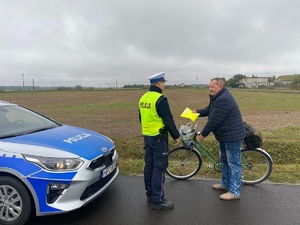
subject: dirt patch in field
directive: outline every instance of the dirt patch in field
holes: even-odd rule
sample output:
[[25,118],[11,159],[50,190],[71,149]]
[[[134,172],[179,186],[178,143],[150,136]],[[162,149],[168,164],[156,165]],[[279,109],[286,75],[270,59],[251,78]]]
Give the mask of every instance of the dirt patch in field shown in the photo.
[[[87,128],[104,134],[111,137],[134,137],[141,136],[141,130],[138,118],[138,99],[148,90],[129,90],[91,91],[49,92],[0,93],[0,99],[5,100],[22,105],[42,113],[62,123]],[[253,125],[257,130],[261,131],[272,130],[292,126],[300,126],[300,110],[279,110],[263,109],[257,110],[254,108],[249,107],[246,109],[241,109],[244,120]],[[171,89],[164,92],[169,101],[170,107],[176,124],[186,124],[188,120],[180,117],[183,110],[187,107],[194,109],[205,107],[208,103],[208,92],[204,91],[200,92],[193,90],[186,89],[182,90],[175,90]],[[199,129],[204,126],[207,120],[205,117],[197,119]],[[296,95],[300,103],[300,94]]]
[[243,114],[243,119],[251,124],[258,130],[264,131],[267,130],[273,130],[286,127],[296,126],[300,126],[300,111],[260,111],[258,112],[247,112]]

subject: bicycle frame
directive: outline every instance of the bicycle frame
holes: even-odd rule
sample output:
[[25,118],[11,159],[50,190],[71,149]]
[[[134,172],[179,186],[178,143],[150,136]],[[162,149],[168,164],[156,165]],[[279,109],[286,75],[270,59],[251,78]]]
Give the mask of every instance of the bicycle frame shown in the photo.
[[[207,148],[199,141],[197,139],[197,135],[198,137],[201,133],[201,132],[194,129],[198,126],[197,125],[193,128],[192,139],[190,140],[185,140],[187,141],[182,140],[182,145],[189,149],[196,148],[200,154],[205,156],[214,166],[214,169],[219,172],[221,172],[221,168],[222,168],[221,162],[217,161],[217,157]],[[251,169],[252,165],[251,163],[248,163],[247,159],[241,153],[241,161],[245,163],[246,167],[249,169]],[[259,149],[269,156],[271,158],[269,154],[264,150],[263,149]],[[245,149],[246,148],[241,148],[241,151]]]
[[193,136],[192,142],[191,142],[188,144],[186,144],[183,140],[182,142],[184,146],[190,149],[194,148],[198,150],[199,153],[203,155],[214,165],[214,169],[219,172],[221,171],[221,164],[218,160],[217,162],[217,157],[207,148],[200,142],[198,141],[196,137],[201,134],[200,133],[198,130]]
[[[182,143],[182,145],[178,147],[171,150],[169,154],[170,160],[170,164],[166,171],[171,177],[179,180],[183,180],[188,179],[192,177],[197,174],[200,169],[202,165],[202,160],[203,156],[206,157],[206,160],[214,165],[213,169],[218,172],[222,172],[222,165],[219,158],[219,154],[215,153],[212,149],[205,147],[197,137],[202,133],[196,130],[196,126],[192,128],[191,124],[190,124],[180,126],[180,132]],[[267,179],[271,174],[273,161],[269,154],[264,150],[260,148],[250,149],[241,146],[241,162],[243,170],[242,183],[251,185],[260,183]],[[209,168],[212,168],[209,163]]]

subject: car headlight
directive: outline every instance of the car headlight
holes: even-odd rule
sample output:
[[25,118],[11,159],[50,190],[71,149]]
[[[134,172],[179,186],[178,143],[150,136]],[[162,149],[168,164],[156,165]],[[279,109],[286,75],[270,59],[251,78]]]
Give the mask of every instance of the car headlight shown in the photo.
[[23,155],[26,160],[33,163],[37,164],[42,167],[48,170],[58,171],[71,170],[77,170],[82,166],[83,162],[83,161],[79,159],[65,158],[58,158],[44,157],[29,155]]

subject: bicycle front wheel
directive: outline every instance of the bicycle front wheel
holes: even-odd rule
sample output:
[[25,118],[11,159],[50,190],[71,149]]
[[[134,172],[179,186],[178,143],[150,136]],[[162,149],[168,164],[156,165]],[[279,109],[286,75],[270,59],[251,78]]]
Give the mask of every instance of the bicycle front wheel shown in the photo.
[[166,172],[169,176],[175,179],[182,180],[184,180],[193,177],[200,169],[202,164],[202,160],[201,156],[199,152],[193,148],[192,149],[188,149],[184,147],[179,147],[174,149],[169,152],[169,163]]
[[243,149],[242,152],[242,156],[241,160],[242,166],[242,182],[245,184],[251,184],[249,185],[261,183],[266,180],[271,175],[272,169],[272,160],[268,153],[263,150],[259,149],[253,149],[251,150],[247,149]]

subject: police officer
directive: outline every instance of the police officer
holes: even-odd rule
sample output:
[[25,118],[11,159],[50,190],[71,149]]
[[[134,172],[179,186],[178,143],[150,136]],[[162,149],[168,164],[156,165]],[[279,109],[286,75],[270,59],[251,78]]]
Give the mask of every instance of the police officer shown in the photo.
[[150,90],[142,96],[139,101],[139,117],[141,124],[145,147],[145,156],[144,179],[147,198],[147,201],[152,203],[152,209],[170,209],[174,208],[174,203],[167,201],[164,197],[164,190],[163,186],[165,181],[165,172],[168,165],[168,133],[170,133],[175,145],[178,145],[180,136],[173,119],[169,106],[167,98],[162,95],[165,85],[165,73],[161,72],[153,75],[148,78],[150,81]]

